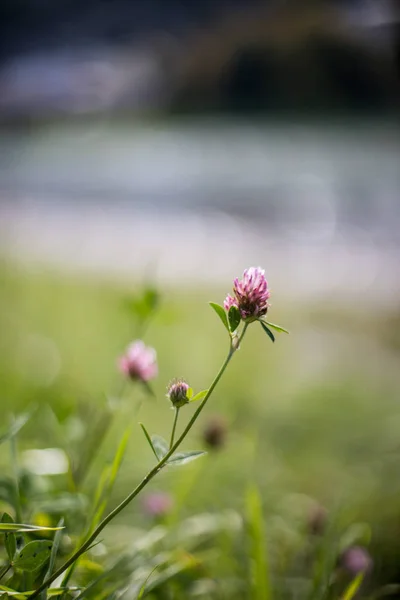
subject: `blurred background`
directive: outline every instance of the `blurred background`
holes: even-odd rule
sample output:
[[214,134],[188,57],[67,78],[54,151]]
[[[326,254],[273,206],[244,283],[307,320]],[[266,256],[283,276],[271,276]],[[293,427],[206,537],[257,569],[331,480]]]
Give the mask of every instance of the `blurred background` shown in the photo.
[[[42,479],[29,515],[55,512],[66,469],[51,452],[32,461],[31,449],[70,451],[85,447],[88,424],[101,415],[118,386],[115,360],[132,338],[140,336],[157,349],[161,373],[154,387],[158,401],[143,399],[140,418],[167,437],[171,413],[163,398],[168,380],[184,374],[196,389],[206,388],[224,356],[226,339],[206,301],[222,302],[235,277],[251,264],[264,267],[272,290],[271,320],[289,328],[291,336],[279,336],[274,346],[254,327],[191,438],[191,444],[211,449],[204,465],[161,476],[153,487],[170,493],[169,518],[172,523],[201,512],[213,515],[230,508],[242,519],[246,485],[258,485],[267,523],[269,553],[277,588],[281,579],[299,591],[310,568],[304,536],[336,516],[342,529],[357,526],[345,543],[367,547],[373,563],[366,591],[399,584],[400,528],[400,373],[399,239],[400,217],[400,11],[396,0],[85,0],[1,0],[0,17],[0,381],[3,415],[37,408],[20,435],[21,469]],[[144,442],[136,429],[109,506],[114,506],[152,462]],[[141,390],[131,390],[98,452],[81,492],[90,495],[99,467],[112,456],[119,435]],[[235,549],[238,562],[221,562],[227,596],[210,586],[185,587],[186,597],[232,597],[243,577],[240,550]],[[153,287],[160,296],[156,311],[143,330],[131,301]],[[121,543],[142,523],[143,505],[131,506],[118,526]],[[75,501],[64,493],[60,507],[75,514]],[[4,473],[9,469],[7,451],[0,453]],[[238,598],[251,597],[239,587]]]

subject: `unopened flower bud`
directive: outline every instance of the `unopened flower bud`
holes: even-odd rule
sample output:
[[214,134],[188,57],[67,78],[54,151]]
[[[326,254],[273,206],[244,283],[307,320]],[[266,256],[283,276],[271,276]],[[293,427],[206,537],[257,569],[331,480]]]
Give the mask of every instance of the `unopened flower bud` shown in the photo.
[[189,385],[182,379],[175,379],[170,383],[168,387],[167,396],[175,408],[179,408],[188,403],[189,399],[188,395]]

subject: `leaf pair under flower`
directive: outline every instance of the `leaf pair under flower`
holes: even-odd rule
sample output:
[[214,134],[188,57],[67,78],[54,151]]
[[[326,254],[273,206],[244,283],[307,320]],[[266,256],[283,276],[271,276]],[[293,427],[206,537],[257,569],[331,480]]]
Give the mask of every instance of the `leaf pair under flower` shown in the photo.
[[[170,449],[167,441],[159,435],[149,435],[144,425],[141,422],[140,425],[151,448],[158,461],[161,461]],[[203,451],[189,451],[187,452],[181,452],[173,454],[166,462],[165,465],[172,466],[179,466],[185,464],[194,460],[207,453]]]
[[[241,321],[240,313],[237,307],[233,305],[230,307],[228,312],[220,305],[213,302],[209,302],[210,305],[217,314],[230,335],[233,335]],[[287,333],[288,335],[289,331],[281,326],[261,319],[255,319],[259,321],[263,329],[274,343],[275,337],[270,328],[272,328],[279,332]]]
[[228,312],[225,311],[224,307],[218,304],[213,302],[209,302],[209,304],[214,310],[217,314],[221,320],[228,333],[233,334],[236,330],[241,322],[241,318],[239,310],[236,306],[231,306]]

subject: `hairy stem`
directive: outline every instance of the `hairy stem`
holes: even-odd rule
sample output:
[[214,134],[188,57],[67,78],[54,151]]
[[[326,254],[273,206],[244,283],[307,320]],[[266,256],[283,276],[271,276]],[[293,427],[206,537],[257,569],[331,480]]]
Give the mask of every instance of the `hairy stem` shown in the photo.
[[131,493],[114,509],[99,523],[95,529],[86,540],[71,556],[67,561],[38,587],[29,597],[32,600],[35,598],[72,565],[93,543],[104,528],[130,503],[164,466],[172,455],[182,443],[195,423],[227,367],[231,359],[243,338],[247,329],[246,322],[237,342],[234,347],[231,342],[228,354],[221,367],[210,386],[207,393],[181,434],[165,455],[147,474]]

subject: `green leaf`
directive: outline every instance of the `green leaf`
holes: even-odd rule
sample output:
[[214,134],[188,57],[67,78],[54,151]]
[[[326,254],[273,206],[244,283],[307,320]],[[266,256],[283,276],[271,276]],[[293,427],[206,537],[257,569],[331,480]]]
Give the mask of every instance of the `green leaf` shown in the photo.
[[264,520],[260,495],[256,487],[250,487],[247,492],[246,499],[246,509],[248,525],[248,530],[250,546],[249,551],[250,566],[252,593],[251,598],[255,600],[269,600],[272,598],[270,581],[269,580],[269,570],[265,545],[265,529]]
[[239,310],[236,306],[231,306],[228,313],[228,318],[230,330],[232,332],[236,331],[236,330],[239,325],[241,321],[241,316]]
[[192,388],[190,387],[189,387],[186,393],[186,396],[190,401],[193,396],[193,392],[194,393]]
[[178,466],[186,464],[198,458],[203,455],[207,454],[207,452],[201,451],[192,451],[188,452],[176,453],[165,463],[172,466]]
[[[16,551],[16,539],[14,534],[10,532],[5,532],[5,542],[6,550],[11,563],[13,559]],[[14,522],[12,517],[7,513],[3,513],[1,523],[5,523],[9,524]]]
[[169,445],[167,441],[163,438],[160,436],[156,435],[152,435],[151,437],[151,441],[155,451],[158,460],[160,460],[166,455],[169,450]]
[[260,321],[260,323],[262,327],[265,332],[269,337],[272,341],[273,342],[275,342],[275,338],[273,334],[270,330],[265,324],[263,321]]
[[94,505],[94,511],[89,528],[88,535],[93,531],[95,527],[100,521],[106,508],[109,499],[125,453],[131,431],[131,427],[128,427],[124,433],[119,444],[111,466],[107,465],[102,474],[101,479],[101,484],[98,488]]
[[143,423],[139,423],[150,446],[154,454],[158,461],[158,456],[153,444],[150,436],[145,427]]
[[279,332],[283,332],[284,333],[289,334],[289,331],[281,326],[267,321],[264,321],[268,326],[274,329]]
[[346,589],[341,599],[342,600],[352,600],[355,596],[359,589],[364,578],[364,573],[359,573],[353,580]]
[[194,397],[193,396],[190,400],[190,402],[195,402],[201,400],[207,395],[208,391],[208,389],[198,392]]
[[28,532],[51,531],[55,531],[61,528],[59,527],[52,527],[38,526],[26,524],[14,523],[0,523],[0,533],[5,532],[13,532],[15,533]]
[[218,304],[213,302],[209,302],[209,304],[214,310],[217,314],[218,315],[227,331],[230,332],[228,321],[228,318],[225,310],[222,306]]
[[[62,534],[62,529],[56,531],[54,538],[53,543],[51,550],[49,564],[44,580],[47,580],[52,574],[54,570],[57,554],[61,540]],[[61,518],[58,523],[58,526],[61,528],[64,526],[64,518]],[[42,594],[42,598],[45,600],[47,596],[45,589]]]
[[52,546],[53,545],[51,541],[39,540],[41,541],[34,541],[30,542],[20,550],[17,554],[13,564],[14,567],[28,572],[33,572],[40,568],[49,560],[51,552]]

